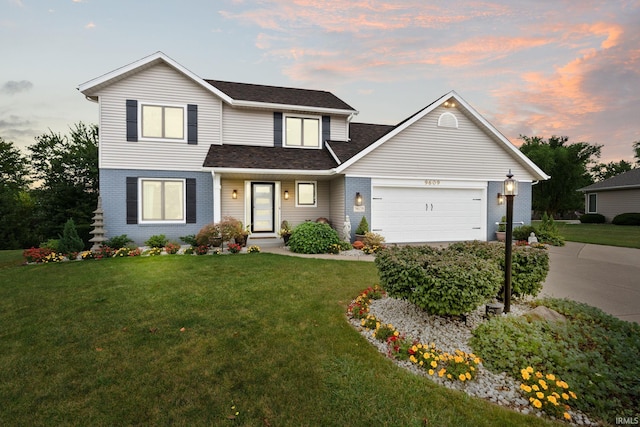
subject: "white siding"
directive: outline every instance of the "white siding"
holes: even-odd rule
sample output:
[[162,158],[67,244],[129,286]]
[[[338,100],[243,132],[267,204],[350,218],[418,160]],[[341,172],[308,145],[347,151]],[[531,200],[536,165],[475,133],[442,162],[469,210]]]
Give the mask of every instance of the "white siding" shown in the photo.
[[332,140],[343,141],[347,140],[348,136],[348,130],[347,132],[348,127],[347,118],[343,116],[331,116],[331,127],[330,125],[331,138]]
[[223,108],[223,144],[251,145],[258,146],[273,146],[274,142],[274,115],[272,111],[256,110],[233,108],[225,104]]
[[[221,214],[223,218],[226,216],[230,216],[240,220],[246,223],[244,206],[245,194],[245,187],[244,180],[233,180],[221,179],[221,190],[220,199],[222,200],[217,201],[221,206]],[[233,190],[236,190],[238,195],[236,200],[232,198]]]
[[[451,111],[440,106],[377,148],[345,170],[345,174],[355,176],[448,178],[481,180],[502,179],[511,168],[516,179],[529,180],[534,179],[510,153],[458,110]],[[445,111],[454,113],[458,121],[459,128],[438,127],[438,119]]]
[[623,190],[603,191],[597,192],[597,213],[604,215],[607,222],[611,222],[615,216],[623,213],[640,212],[640,189],[632,189],[628,190]]
[[317,207],[295,207],[295,181],[282,181],[282,191],[288,190],[290,195],[289,201],[282,199],[281,219],[288,221],[292,227],[308,220],[314,221],[320,217],[330,218],[331,213],[330,206],[330,185],[329,181],[317,181]]
[[333,227],[340,232],[343,226],[345,218],[345,181],[343,175],[330,181],[330,192],[331,200],[330,219]]
[[[109,85],[98,93],[100,105],[100,167],[122,169],[187,170],[195,171],[200,170],[210,144],[220,144],[221,100],[166,64],[160,64],[140,71],[134,75]],[[132,99],[143,102],[178,104],[198,104],[198,145],[189,145],[185,142],[152,142],[148,141],[128,142],[126,138],[126,99]]]

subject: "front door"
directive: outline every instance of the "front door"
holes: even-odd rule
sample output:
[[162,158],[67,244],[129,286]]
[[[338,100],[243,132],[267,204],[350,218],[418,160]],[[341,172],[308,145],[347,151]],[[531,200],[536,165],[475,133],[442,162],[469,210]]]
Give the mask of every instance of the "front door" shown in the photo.
[[253,182],[251,185],[251,201],[252,205],[251,210],[251,216],[252,232],[260,233],[261,232],[275,232],[274,225],[275,220],[274,215],[275,211],[274,206],[275,183],[269,183]]

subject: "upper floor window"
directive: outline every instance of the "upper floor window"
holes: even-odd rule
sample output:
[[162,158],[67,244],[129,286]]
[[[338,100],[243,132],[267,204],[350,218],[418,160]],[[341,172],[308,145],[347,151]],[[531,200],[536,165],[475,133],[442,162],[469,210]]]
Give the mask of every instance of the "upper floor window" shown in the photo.
[[184,124],[185,120],[185,108],[177,106],[149,105],[141,104],[141,128],[142,138],[174,139],[179,140],[184,140],[185,128]]
[[287,116],[285,119],[286,136],[285,137],[285,146],[292,147],[299,147],[320,148],[320,120],[318,118]]

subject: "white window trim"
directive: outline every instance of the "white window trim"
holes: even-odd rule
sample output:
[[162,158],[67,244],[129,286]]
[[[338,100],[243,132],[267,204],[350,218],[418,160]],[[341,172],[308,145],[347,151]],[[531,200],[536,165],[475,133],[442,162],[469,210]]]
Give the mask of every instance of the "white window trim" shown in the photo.
[[[137,122],[139,141],[164,142],[187,142],[187,122],[188,118],[187,113],[187,104],[160,103],[156,102],[152,102],[138,101],[138,118]],[[176,138],[166,138],[144,137],[143,134],[143,119],[142,112],[143,106],[171,107],[176,108],[181,108],[183,111],[183,138],[180,139]]]
[[[320,116],[300,114],[285,113],[283,116],[283,121],[282,126],[283,132],[283,147],[287,148],[304,149],[322,149],[322,117]],[[290,145],[287,144],[287,129],[286,125],[287,119],[288,118],[313,119],[318,121],[318,146]]]
[[[138,224],[186,224],[186,179],[172,178],[142,177],[138,178]],[[181,220],[143,220],[143,206],[144,202],[143,187],[143,181],[177,182],[181,182],[183,187],[182,193],[183,197],[182,203],[183,219]]]
[[[317,207],[318,199],[318,188],[317,181],[301,180],[295,180],[295,206],[298,208],[313,208]],[[314,188],[314,204],[299,204],[299,198],[298,184],[313,184]]]
[[[596,193],[588,193],[587,196],[587,213],[597,213],[598,197],[597,198],[598,194]],[[591,196],[594,196],[595,200],[596,209],[595,210],[591,210]]]

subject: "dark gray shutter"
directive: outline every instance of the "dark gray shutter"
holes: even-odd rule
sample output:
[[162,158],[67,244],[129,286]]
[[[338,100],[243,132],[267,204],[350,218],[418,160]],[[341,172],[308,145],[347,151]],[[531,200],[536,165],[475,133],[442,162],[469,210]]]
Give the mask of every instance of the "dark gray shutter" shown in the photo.
[[282,147],[283,143],[283,114],[280,112],[274,112],[274,147]]
[[137,224],[138,220],[138,177],[126,177],[126,224]]
[[327,141],[330,140],[331,136],[330,129],[330,116],[322,116],[322,144]]
[[188,144],[198,144],[198,130],[197,105],[192,104],[188,104],[187,109],[187,136]]
[[137,123],[138,113],[137,100],[126,100],[126,135],[127,141],[131,141],[134,142],[138,141],[138,128]]
[[196,212],[197,208],[196,199],[196,179],[192,178],[186,178],[186,223],[196,223]]

